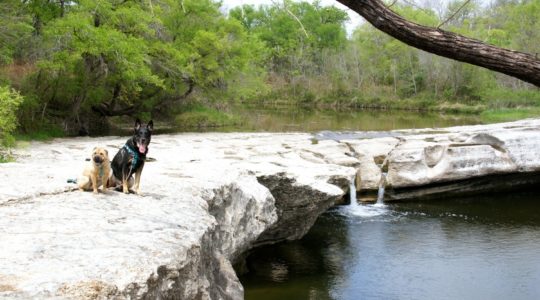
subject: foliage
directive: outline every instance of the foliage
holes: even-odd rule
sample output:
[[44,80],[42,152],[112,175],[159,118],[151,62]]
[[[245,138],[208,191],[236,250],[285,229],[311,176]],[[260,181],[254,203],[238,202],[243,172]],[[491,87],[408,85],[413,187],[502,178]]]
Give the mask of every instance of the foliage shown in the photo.
[[[182,105],[196,88],[204,93],[212,93],[216,90],[226,91],[232,80],[248,72],[252,77],[262,76],[260,60],[264,52],[263,42],[247,33],[243,26],[235,19],[225,17],[219,10],[219,4],[209,0],[158,0],[148,1],[84,0],[70,1],[69,5],[62,1],[35,0],[21,2],[10,0],[13,6],[24,15],[23,21],[33,20],[32,45],[37,45],[39,49],[34,57],[23,58],[35,65],[35,70],[20,89],[31,101],[23,107],[23,129],[32,130],[33,121],[37,118],[61,124],[70,134],[93,125],[101,117],[120,115],[139,116],[153,114],[167,114],[171,107]],[[10,63],[15,47],[0,49],[0,56],[5,62]],[[14,9],[0,11],[0,17],[11,14]]]
[[289,76],[296,74],[309,72],[317,69],[316,64],[320,63],[323,58],[323,49],[338,49],[346,45],[346,35],[343,23],[349,19],[346,13],[334,7],[322,7],[319,2],[309,3],[304,1],[296,2],[287,0],[280,4],[264,5],[256,9],[252,6],[247,5],[231,10],[230,15],[241,22],[245,28],[264,42],[268,52],[266,65],[270,70]]
[[[349,39],[328,39],[321,28],[329,28],[322,20],[328,20],[334,30],[331,36],[338,37],[342,31],[346,15],[325,18],[325,13],[334,9],[324,11],[317,2],[310,4],[304,2],[294,3],[285,1],[268,6],[255,7],[246,5],[231,11],[231,16],[238,19],[252,33],[264,41],[268,50],[266,67],[270,74],[271,93],[262,98],[268,101],[290,102],[302,105],[319,105],[335,107],[347,106],[354,107],[400,107],[450,110],[455,111],[477,111],[479,107],[488,107],[487,102],[494,101],[492,90],[530,90],[534,88],[509,77],[433,55],[408,46],[380,32],[368,24],[361,24]],[[409,20],[423,25],[436,27],[444,22],[444,27],[457,32],[504,46],[512,44],[515,37],[521,36],[515,31],[511,34],[514,18],[503,17],[502,11],[509,13],[522,5],[511,2],[499,4],[487,9],[479,2],[472,1],[463,7],[464,1],[451,1],[440,15],[429,9],[422,9],[409,4],[395,3],[391,8]],[[533,4],[526,23],[519,21],[520,26],[535,28],[536,22]],[[518,50],[524,50],[525,46],[518,46]],[[424,106],[426,99],[430,106]],[[540,2],[533,0],[527,2]]]
[[189,107],[189,108],[175,118],[176,125],[183,128],[196,128],[219,127],[229,126],[243,123],[241,119],[228,113],[212,108],[207,107],[199,105]]
[[[55,1],[49,0],[4,0],[0,6],[0,84],[11,86],[23,95],[17,114],[21,132],[27,136],[43,137],[90,132],[95,133],[110,117],[123,116],[150,118],[174,117],[181,110],[186,117],[176,117],[181,123],[214,124],[212,118],[223,124],[231,121],[190,105],[221,107],[230,102],[272,102],[306,106],[395,108],[475,112],[485,109],[540,107],[538,89],[513,78],[423,52],[395,40],[364,23],[348,37],[345,29],[348,13],[332,6],[324,6],[319,2],[283,0],[260,6],[246,5],[232,9],[228,15],[222,13],[219,0],[162,0],[140,1],[96,0]],[[437,10],[419,7],[407,1],[394,3],[391,8],[409,20],[428,26],[438,26],[500,46],[533,53],[540,49],[540,0],[498,0],[488,5],[480,1],[453,0]]]
[[526,109],[501,109],[487,110],[482,112],[480,116],[483,121],[492,123],[493,122],[504,122],[533,117],[540,117],[540,108]]
[[16,91],[8,87],[4,86],[0,86],[0,147],[5,146],[9,146],[13,144],[13,137],[12,135],[17,126],[17,119],[16,114],[18,109],[20,105],[23,101],[23,97]]
[[29,37],[32,31],[31,20],[27,14],[25,14],[20,1],[14,0],[4,0],[0,6],[0,65],[10,64],[17,55],[17,49],[19,49]]

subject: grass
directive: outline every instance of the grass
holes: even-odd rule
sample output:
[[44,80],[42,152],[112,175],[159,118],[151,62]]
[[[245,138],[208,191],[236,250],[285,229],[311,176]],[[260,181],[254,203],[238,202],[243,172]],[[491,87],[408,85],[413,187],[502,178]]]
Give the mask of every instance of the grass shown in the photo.
[[486,99],[490,109],[502,109],[532,107],[540,107],[540,90],[521,90],[499,89],[493,89],[486,92],[483,98]]
[[540,107],[532,107],[530,108],[522,108],[510,109],[506,108],[502,109],[492,109],[484,111],[480,114],[481,118],[485,122],[492,123],[501,122],[505,122],[528,118],[535,117],[540,117]]
[[0,153],[0,163],[4,163],[13,162],[14,160],[14,159],[11,155],[4,153]]
[[61,137],[65,136],[64,132],[58,127],[47,125],[43,125],[39,130],[26,133],[18,133],[13,136],[10,136],[8,140],[2,141],[4,145],[0,145],[0,163],[4,163],[16,161],[10,153],[9,149],[14,146],[19,147],[26,147],[30,141],[45,141],[50,140],[54,138]]
[[15,134],[16,141],[45,141],[61,137],[65,137],[65,133],[61,130],[63,129],[53,126],[43,126],[35,131],[25,133],[21,133]]
[[[395,92],[393,86],[364,86],[360,89],[354,89],[350,87],[338,88],[327,88],[331,85],[323,81],[308,85],[281,85],[266,96],[255,100],[261,102],[271,104],[275,103],[326,109],[367,109],[425,111],[464,114],[478,114],[488,111],[487,116],[493,114],[492,110],[502,110],[498,113],[502,120],[515,119],[522,115],[529,117],[535,113],[524,113],[530,109],[533,111],[540,106],[540,89],[514,89],[501,87],[474,89],[463,95],[458,95],[451,91],[440,93],[436,95],[428,91],[422,91],[415,95],[406,95]],[[510,109],[517,109],[517,113],[509,113]],[[501,117],[507,113],[508,117]]]
[[11,155],[10,146],[14,143],[10,142],[9,146],[4,140],[3,142],[5,143],[1,144],[0,145],[0,163],[4,163],[11,162],[15,161],[14,157]]
[[271,105],[280,104],[284,106],[289,105],[304,107],[311,107],[321,109],[364,109],[387,110],[395,110],[437,112],[459,114],[478,114],[486,109],[486,105],[482,104],[465,104],[454,101],[438,101],[433,98],[425,97],[415,97],[400,99],[393,97],[368,97],[352,96],[350,97],[323,97],[313,100],[307,102],[288,99],[264,101],[260,104],[267,105]]
[[449,113],[470,114],[476,114],[480,113],[486,109],[485,105],[480,104],[474,105],[470,105],[454,102],[444,102],[433,106],[432,110]]
[[199,128],[218,127],[222,127],[241,124],[243,123],[243,119],[237,116],[211,108],[200,105],[194,105],[196,106],[191,106],[175,117],[175,121],[178,126],[182,128]]

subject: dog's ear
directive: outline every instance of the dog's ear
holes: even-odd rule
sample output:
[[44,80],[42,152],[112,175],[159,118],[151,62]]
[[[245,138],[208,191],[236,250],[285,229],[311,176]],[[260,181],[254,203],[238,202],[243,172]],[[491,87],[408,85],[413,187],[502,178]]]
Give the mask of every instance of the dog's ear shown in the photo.
[[150,120],[147,126],[147,128],[149,131],[153,131],[153,120]]
[[105,154],[108,156],[108,150],[104,149]]
[[135,131],[139,130],[141,126],[141,122],[140,119],[137,118],[135,122]]

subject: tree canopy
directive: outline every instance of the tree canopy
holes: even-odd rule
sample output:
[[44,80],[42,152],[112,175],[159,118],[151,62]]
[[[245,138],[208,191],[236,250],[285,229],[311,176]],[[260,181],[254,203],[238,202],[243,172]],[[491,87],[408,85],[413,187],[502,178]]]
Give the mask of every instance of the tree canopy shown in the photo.
[[[259,41],[249,36],[237,20],[222,15],[217,4],[209,0],[190,1],[156,0],[151,1],[79,0],[70,2],[43,0],[11,1],[2,12],[13,20],[1,19],[20,32],[7,28],[0,33],[7,44],[1,50],[2,64],[10,64],[19,57],[19,63],[30,63],[33,69],[25,86],[19,87],[37,99],[29,108],[31,114],[59,116],[68,124],[84,125],[80,115],[93,112],[101,116],[148,114],[158,110],[164,110],[177,103],[181,103],[196,87],[204,91],[227,85],[229,78],[238,72],[242,72],[261,55]],[[17,52],[17,44],[27,45]],[[35,51],[31,56],[25,51]]]
[[[94,132],[112,116],[173,117],[193,102],[219,107],[228,102],[279,101],[291,104],[368,107],[405,107],[415,99],[427,99],[436,105],[445,105],[449,102],[486,107],[503,104],[509,106],[536,105],[538,94],[532,86],[513,78],[427,53],[407,45],[419,40],[424,47],[440,38],[463,43],[443,45],[442,49],[463,56],[478,56],[465,51],[472,42],[483,57],[510,70],[538,64],[536,53],[540,46],[540,0],[498,1],[486,7],[475,1],[454,0],[438,11],[399,1],[388,7],[378,0],[340,1],[363,14],[374,26],[364,23],[348,36],[345,27],[348,17],[345,11],[316,2],[287,0],[259,6],[245,5],[225,13],[217,0],[162,0],[140,1],[104,0],[4,0],[0,8],[0,85],[8,99],[20,99],[10,112],[17,117],[23,131],[37,130],[50,125],[60,127],[68,134]],[[428,39],[417,36],[410,37],[407,28],[427,30]],[[517,76],[511,72],[503,72],[535,84],[540,72],[535,71],[532,76]],[[379,30],[396,32],[397,40]],[[514,49],[495,52],[500,47]],[[511,62],[501,59],[508,56]]]

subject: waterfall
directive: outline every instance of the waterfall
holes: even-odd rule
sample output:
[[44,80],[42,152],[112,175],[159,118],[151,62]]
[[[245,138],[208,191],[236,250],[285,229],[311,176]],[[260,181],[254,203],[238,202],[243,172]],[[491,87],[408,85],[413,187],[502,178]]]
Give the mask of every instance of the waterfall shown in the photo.
[[377,200],[376,204],[382,205],[384,202],[384,197],[386,182],[386,178],[387,174],[386,172],[382,172],[381,174],[381,178],[380,178],[378,191]]
[[355,180],[352,180],[350,184],[349,190],[350,198],[350,204],[351,208],[353,208],[359,206],[357,199],[356,191]]
[[369,218],[378,216],[386,214],[388,211],[385,205],[371,205],[359,204],[358,202],[355,183],[354,180],[350,184],[349,189],[350,201],[350,205],[341,207],[341,213],[347,216],[357,218]]

